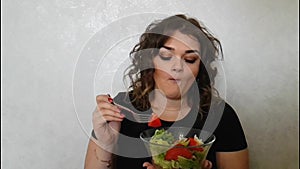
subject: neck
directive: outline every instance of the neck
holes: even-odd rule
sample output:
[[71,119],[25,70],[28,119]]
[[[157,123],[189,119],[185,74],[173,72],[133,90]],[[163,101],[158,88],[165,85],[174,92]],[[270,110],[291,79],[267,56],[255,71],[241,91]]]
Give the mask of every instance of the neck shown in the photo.
[[168,121],[175,121],[176,119],[180,119],[189,112],[190,108],[190,107],[187,102],[187,100],[188,100],[186,95],[179,99],[174,99],[166,97],[163,93],[158,90],[154,90],[151,101],[150,101],[153,112],[157,114],[161,119]]

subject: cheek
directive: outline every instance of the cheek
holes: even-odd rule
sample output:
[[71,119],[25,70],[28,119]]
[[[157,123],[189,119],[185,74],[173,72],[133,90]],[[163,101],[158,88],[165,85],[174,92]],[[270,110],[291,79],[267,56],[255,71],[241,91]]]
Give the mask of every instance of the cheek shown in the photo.
[[168,71],[169,68],[170,70],[171,65],[170,67],[170,62],[165,62],[161,61],[158,57],[155,57],[153,61],[154,69],[156,70],[160,70],[158,71],[164,72]]
[[153,74],[153,76],[155,83],[155,84],[159,81],[161,74],[160,76],[161,72],[157,69],[156,68]]
[[194,77],[196,78],[197,74],[198,76],[199,71],[199,67],[196,68],[198,69],[192,70],[192,72]]
[[167,78],[168,76],[168,74],[164,71],[160,69],[155,69],[155,73],[154,71],[153,77],[156,83],[161,81],[162,80]]
[[156,82],[157,81],[164,79],[166,79],[171,75],[167,73],[167,69],[169,65],[165,63],[161,63],[157,58],[155,59],[154,60],[154,68],[155,70],[153,76]]
[[189,77],[193,77],[196,78],[197,74],[198,75],[200,68],[200,64],[194,64],[196,65],[188,66],[188,71],[189,69],[188,74],[187,76]]

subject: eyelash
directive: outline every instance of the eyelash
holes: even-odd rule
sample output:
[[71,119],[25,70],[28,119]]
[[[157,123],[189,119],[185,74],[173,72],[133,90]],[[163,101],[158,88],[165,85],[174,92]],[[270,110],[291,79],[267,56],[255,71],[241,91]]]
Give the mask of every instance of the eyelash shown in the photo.
[[167,61],[171,59],[172,57],[173,56],[169,57],[162,56],[160,53],[159,56],[162,60]]
[[[167,61],[171,60],[172,56],[170,57],[168,57],[162,56],[160,53],[159,56],[162,60]],[[185,61],[186,62],[190,64],[191,64],[195,63],[197,59],[191,59],[193,60],[188,59],[184,59]]]
[[196,59],[190,60],[189,59],[185,59],[185,62],[192,64],[196,62]]

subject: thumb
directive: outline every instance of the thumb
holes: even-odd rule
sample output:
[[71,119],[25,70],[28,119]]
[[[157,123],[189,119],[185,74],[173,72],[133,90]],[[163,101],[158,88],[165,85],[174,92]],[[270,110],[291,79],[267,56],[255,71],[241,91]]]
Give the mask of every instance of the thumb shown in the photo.
[[203,168],[204,169],[211,169],[212,168],[212,164],[209,160],[205,160],[202,166]]
[[144,162],[143,165],[143,167],[147,167],[147,169],[155,169],[153,165],[152,164],[148,162]]

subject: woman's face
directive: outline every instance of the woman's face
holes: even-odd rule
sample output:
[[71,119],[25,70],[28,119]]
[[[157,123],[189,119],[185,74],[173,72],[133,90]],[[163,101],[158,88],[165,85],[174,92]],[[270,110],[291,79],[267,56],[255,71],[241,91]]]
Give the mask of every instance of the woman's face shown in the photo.
[[159,89],[167,98],[172,99],[179,99],[186,94],[189,89],[194,81],[199,71],[200,61],[200,44],[196,39],[191,36],[185,35],[178,31],[176,31],[159,50],[159,55],[155,56],[153,60],[155,71],[153,76],[155,83],[155,88]]

